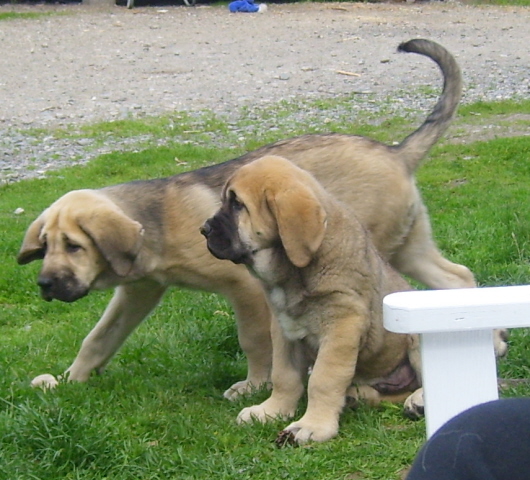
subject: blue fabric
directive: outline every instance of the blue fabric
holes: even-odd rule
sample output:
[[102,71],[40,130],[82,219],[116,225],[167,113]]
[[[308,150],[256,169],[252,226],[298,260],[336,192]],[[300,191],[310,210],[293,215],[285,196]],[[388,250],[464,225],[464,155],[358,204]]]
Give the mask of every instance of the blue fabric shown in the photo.
[[254,4],[254,0],[235,0],[229,4],[229,8],[230,12],[245,12],[254,13],[259,10],[259,6]]
[[478,405],[462,413],[450,420],[433,435],[418,454],[406,480],[528,480],[530,473],[530,398],[508,398]]

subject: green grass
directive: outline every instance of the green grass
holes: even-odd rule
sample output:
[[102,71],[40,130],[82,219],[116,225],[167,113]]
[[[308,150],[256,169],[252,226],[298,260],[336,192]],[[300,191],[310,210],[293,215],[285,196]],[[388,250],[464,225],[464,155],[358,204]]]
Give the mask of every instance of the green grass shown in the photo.
[[23,19],[33,19],[40,18],[44,16],[48,16],[54,14],[53,12],[0,12],[0,21],[8,20]]
[[[3,267],[0,279],[0,332],[1,338],[0,375],[0,479],[84,479],[296,479],[398,479],[424,441],[425,422],[412,422],[402,417],[400,406],[386,405],[376,409],[365,407],[343,413],[339,437],[325,444],[279,450],[272,442],[285,422],[239,427],[234,420],[240,409],[267,397],[264,391],[232,404],[222,398],[222,391],[245,375],[246,365],[238,346],[231,309],[223,299],[213,294],[173,289],[150,318],[131,337],[101,377],[94,376],[87,384],[63,384],[56,391],[45,393],[28,387],[30,379],[41,373],[60,374],[74,358],[83,338],[94,325],[110,298],[111,292],[96,292],[72,304],[41,301],[35,284],[38,262],[20,268],[14,259],[27,225],[48,205],[67,190],[107,185],[135,179],[159,177],[225,160],[250,147],[304,131],[304,118],[293,123],[293,129],[268,132],[257,140],[252,131],[235,145],[229,124],[208,114],[191,118],[182,114],[178,123],[167,117],[92,125],[75,134],[97,139],[112,138],[148,137],[145,150],[131,153],[115,152],[101,156],[86,166],[69,168],[50,174],[48,178],[0,186],[0,261]],[[511,116],[528,112],[528,102],[505,102],[497,104],[477,104],[463,107],[454,130],[458,130],[458,144],[447,140],[434,149],[428,162],[419,169],[418,181],[431,214],[435,236],[446,256],[471,267],[481,285],[527,284],[530,273],[530,210],[526,207],[530,177],[530,136],[502,137],[480,142],[466,136],[466,127],[508,121],[507,135]],[[374,117],[363,125],[344,120],[341,131],[357,131],[385,141],[398,140],[411,130],[410,119]],[[509,357],[499,363],[501,376],[518,379],[530,377],[527,353],[530,346],[530,333],[525,329],[513,332]],[[208,130],[228,136],[225,146],[208,149]],[[522,383],[502,393],[506,396],[530,395],[530,387]],[[342,103],[312,103],[314,110],[341,110]],[[300,105],[284,104],[276,106],[288,120]],[[252,125],[256,112],[244,112],[237,127]],[[168,145],[156,148],[153,139],[170,138]],[[322,132],[336,127],[343,119],[320,126]],[[18,206],[25,209],[23,216],[12,213]],[[261,119],[274,118],[273,112],[265,112]],[[189,144],[179,143],[184,134]]]
[[497,115],[507,115],[521,113],[526,113],[530,112],[530,100],[526,99],[522,99],[518,100],[507,100],[499,102],[478,102],[461,106],[458,111],[458,117],[462,119],[467,119],[471,116],[475,115],[490,116],[494,118]]

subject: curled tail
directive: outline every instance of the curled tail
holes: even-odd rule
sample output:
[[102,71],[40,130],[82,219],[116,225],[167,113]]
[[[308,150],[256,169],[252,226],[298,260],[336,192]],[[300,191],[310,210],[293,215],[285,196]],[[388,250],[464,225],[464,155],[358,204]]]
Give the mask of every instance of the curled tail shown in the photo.
[[426,154],[445,132],[451,123],[461,98],[462,88],[462,78],[460,69],[454,57],[442,46],[432,41],[423,39],[414,39],[399,45],[398,51],[417,53],[428,57],[438,64],[444,77],[444,83],[442,93],[435,107],[420,127],[402,141],[396,148],[411,174],[415,171]]

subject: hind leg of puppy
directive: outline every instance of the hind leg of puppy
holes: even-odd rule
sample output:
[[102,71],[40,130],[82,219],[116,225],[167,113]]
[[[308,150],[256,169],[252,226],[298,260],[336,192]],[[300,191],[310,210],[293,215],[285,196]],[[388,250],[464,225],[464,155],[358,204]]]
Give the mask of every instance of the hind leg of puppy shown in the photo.
[[[400,272],[411,277],[432,289],[443,289],[476,287],[474,276],[468,268],[462,265],[456,264],[444,258],[436,246],[432,237],[432,232],[426,208],[422,204],[422,210],[417,216],[409,235],[402,246],[391,259],[390,263]],[[507,342],[508,334],[506,330],[495,330],[494,335],[494,343],[496,355],[501,357],[506,354],[508,347]]]
[[417,215],[408,236],[403,244],[390,260],[391,264],[402,273],[408,275],[416,280],[433,289],[467,288],[476,286],[473,274],[467,267],[453,263],[443,257],[434,242],[428,214],[425,206],[421,204],[421,210]]
[[232,401],[242,395],[250,393],[255,389],[270,383],[270,378],[272,365],[271,312],[262,289],[257,281],[246,279],[245,285],[237,285],[229,292],[225,293],[234,308],[237,325],[239,343],[247,359],[248,369],[246,379],[236,383],[224,392],[224,397]]
[[353,385],[347,390],[346,401],[347,407],[356,408],[360,402],[368,404],[370,406],[378,406],[381,402],[402,403],[406,401],[406,399],[410,397],[411,393],[410,391],[392,395],[385,395],[368,385]]
[[[117,287],[114,294],[103,315],[96,325],[83,341],[81,348],[75,360],[65,373],[65,375],[69,381],[75,381],[84,382],[88,380],[92,371],[102,372],[106,365],[121,346],[130,333],[142,322],[159,302],[166,288],[152,282],[140,282]],[[34,384],[39,385],[35,378]]]
[[406,417],[413,420],[418,420],[424,416],[424,405],[423,388],[419,388],[413,392],[404,392],[392,395],[383,395],[373,388],[367,385],[361,385],[359,386],[353,386],[348,389],[346,402],[349,407],[353,408],[357,408],[360,402],[366,403],[370,406],[377,406],[382,402],[403,403],[403,412]]
[[273,342],[272,391],[270,397],[260,404],[245,408],[239,413],[237,420],[238,424],[256,421],[263,423],[279,418],[289,418],[294,415],[298,402],[304,391],[304,380],[309,365],[297,343],[286,340],[276,319],[272,319],[271,330]]
[[403,412],[409,419],[416,420],[421,418],[424,416],[425,408],[424,397],[423,392],[423,388],[420,388],[414,392],[405,400]]

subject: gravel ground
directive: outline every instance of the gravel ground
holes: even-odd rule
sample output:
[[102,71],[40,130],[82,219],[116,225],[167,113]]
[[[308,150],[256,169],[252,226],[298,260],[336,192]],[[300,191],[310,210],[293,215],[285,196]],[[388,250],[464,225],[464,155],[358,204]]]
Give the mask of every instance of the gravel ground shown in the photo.
[[[530,9],[522,7],[469,6],[451,2],[360,4],[338,3],[269,4],[267,12],[258,14],[230,14],[224,6],[126,8],[116,7],[99,8],[80,5],[1,5],[0,11],[53,11],[65,14],[0,22],[0,183],[41,175],[48,169],[68,165],[75,156],[86,160],[99,152],[91,148],[91,139],[59,140],[50,135],[35,142],[34,129],[76,126],[106,120],[157,114],[178,110],[196,112],[207,109],[236,121],[242,107],[259,109],[282,100],[331,97],[352,92],[372,95],[359,95],[356,110],[377,108],[377,100],[395,96],[404,108],[430,108],[416,86],[440,88],[439,72],[429,61],[417,56],[394,53],[400,42],[417,36],[439,41],[455,54],[463,70],[466,87],[464,102],[528,97],[530,93],[529,31]],[[130,142],[105,148],[132,148]]]

